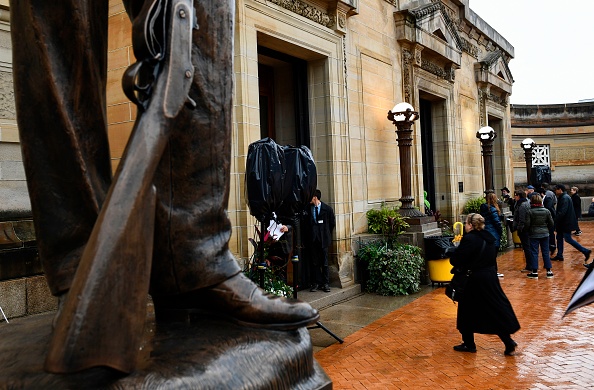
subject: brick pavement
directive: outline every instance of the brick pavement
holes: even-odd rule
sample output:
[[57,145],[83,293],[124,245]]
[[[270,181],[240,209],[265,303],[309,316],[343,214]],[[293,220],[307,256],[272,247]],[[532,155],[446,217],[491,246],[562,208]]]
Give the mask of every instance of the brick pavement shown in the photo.
[[[522,249],[510,250],[498,258],[499,271],[505,274],[501,284],[513,306],[522,328],[513,337],[519,345],[515,356],[503,356],[504,346],[495,335],[475,335],[478,352],[474,354],[456,352],[451,348],[462,341],[456,326],[456,306],[444,295],[444,288],[440,288],[383,317],[346,338],[344,344],[335,344],[316,353],[315,357],[332,380],[335,389],[577,389],[594,388],[594,304],[580,309],[562,318],[563,313],[574,290],[584,274],[583,255],[565,243],[565,262],[553,262],[554,279],[547,279],[541,268],[538,280],[529,279],[520,271],[525,265]],[[594,249],[594,221],[580,222],[583,234],[575,239],[585,247]]]

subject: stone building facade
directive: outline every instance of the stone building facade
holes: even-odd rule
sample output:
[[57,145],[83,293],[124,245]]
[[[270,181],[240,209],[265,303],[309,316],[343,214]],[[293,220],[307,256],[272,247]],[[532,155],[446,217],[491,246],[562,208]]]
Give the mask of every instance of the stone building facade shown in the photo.
[[[412,186],[415,205],[421,208],[425,190],[432,210],[439,210],[446,219],[455,220],[467,200],[482,195],[484,188],[483,167],[480,143],[476,137],[477,129],[489,125],[498,133],[494,143],[494,182],[496,188],[513,183],[509,97],[513,81],[508,65],[514,54],[514,47],[469,8],[469,0],[237,0],[235,34],[235,86],[232,170],[229,215],[234,225],[231,248],[240,260],[252,255],[248,238],[253,237],[256,220],[249,214],[244,193],[245,162],[249,144],[269,135],[280,144],[307,145],[312,151],[318,170],[318,185],[325,201],[335,209],[337,222],[331,253],[331,284],[343,287],[355,283],[353,240],[367,230],[366,212],[383,204],[396,205],[402,195],[400,184],[400,160],[394,126],[387,118],[388,111],[398,102],[410,102],[421,115],[414,125],[412,152]],[[107,112],[113,167],[118,165],[137,112],[121,91],[121,77],[127,66],[134,62],[130,36],[131,26],[120,0],[110,0]]]
[[[353,237],[366,231],[366,211],[384,204],[396,204],[401,196],[398,149],[393,125],[386,119],[387,113],[397,102],[407,101],[419,110],[422,119],[414,126],[412,181],[416,205],[421,206],[425,190],[433,208],[451,220],[460,214],[466,200],[482,194],[484,184],[481,146],[474,134],[480,127],[490,125],[498,133],[494,147],[494,180],[496,188],[513,182],[510,156],[511,142],[508,101],[513,81],[508,64],[514,53],[513,47],[468,7],[468,1],[318,1],[246,0],[236,2],[235,79],[236,84],[233,141],[232,191],[229,213],[234,225],[231,247],[240,259],[250,256],[248,238],[253,236],[255,219],[249,215],[244,195],[245,157],[249,143],[269,135],[280,144],[305,144],[311,148],[318,167],[318,182],[324,198],[336,211],[337,226],[332,253],[332,280],[335,285],[346,286],[354,282]],[[128,36],[129,25],[120,3],[112,0],[110,59],[111,85],[118,85],[120,74],[132,59]],[[108,93],[110,132],[114,165],[120,156],[135,112],[119,90]]]
[[526,185],[526,164],[523,151],[520,146],[523,139],[532,138],[537,145],[532,160],[532,165],[546,165],[551,168],[551,183],[561,183],[568,187],[575,186],[580,189],[578,195],[583,196],[594,196],[594,101],[567,104],[533,105],[511,105],[512,142],[513,148],[513,164],[516,187]]

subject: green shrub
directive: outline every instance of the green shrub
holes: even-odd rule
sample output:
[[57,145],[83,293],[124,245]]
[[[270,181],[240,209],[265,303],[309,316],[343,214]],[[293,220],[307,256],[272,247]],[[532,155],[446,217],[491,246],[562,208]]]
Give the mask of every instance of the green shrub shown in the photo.
[[406,222],[406,218],[399,215],[397,207],[390,208],[382,204],[380,209],[374,209],[367,211],[368,233],[381,234],[394,238],[405,232],[410,225]]
[[369,292],[374,292],[383,295],[406,295],[420,291],[420,276],[424,261],[419,247],[403,244],[395,244],[391,249],[385,240],[376,240],[361,247],[357,255],[362,261],[366,263],[368,268],[369,278],[366,285]]
[[479,197],[468,200],[463,209],[463,214],[478,213],[479,213],[481,204],[485,203],[485,198],[483,197]]
[[499,250],[500,252],[504,252],[507,249],[508,245],[507,229],[502,220],[502,234],[501,234]]

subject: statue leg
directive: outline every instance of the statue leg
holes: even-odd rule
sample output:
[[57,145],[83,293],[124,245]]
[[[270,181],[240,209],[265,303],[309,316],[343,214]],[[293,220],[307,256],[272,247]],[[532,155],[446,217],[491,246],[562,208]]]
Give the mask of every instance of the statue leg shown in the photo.
[[10,4],[13,45],[13,74],[18,126],[40,257],[52,294],[59,295],[68,290],[82,253],[111,181],[111,171],[106,126],[106,110],[105,105],[108,0],[11,0]]
[[198,104],[194,110],[184,109],[176,120],[169,143],[154,179],[157,190],[157,205],[151,289],[158,317],[161,310],[184,308],[207,308],[247,325],[286,329],[304,326],[318,319],[318,313],[307,304],[272,298],[264,293],[241,273],[237,261],[227,248],[232,230],[226,211],[229,197],[231,147],[233,76],[233,34],[234,0],[216,0],[194,3],[199,29],[194,31],[192,52],[195,71],[190,96]]

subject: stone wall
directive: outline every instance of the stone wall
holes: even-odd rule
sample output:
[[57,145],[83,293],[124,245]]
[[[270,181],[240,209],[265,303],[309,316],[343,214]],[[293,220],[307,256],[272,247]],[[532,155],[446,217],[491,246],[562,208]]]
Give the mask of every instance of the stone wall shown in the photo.
[[[418,109],[422,101],[428,102],[431,112],[432,150],[424,150],[420,122],[414,124],[412,175],[413,194],[417,207],[422,205],[424,171],[435,177],[435,204],[431,206],[449,219],[456,220],[467,200],[482,194],[484,184],[481,146],[474,133],[481,127],[489,125],[496,129],[494,178],[497,188],[513,182],[508,100],[513,78],[507,65],[514,54],[514,47],[470,9],[468,0],[456,1],[443,0],[385,1],[354,0],[349,2],[300,0],[291,2],[255,0],[243,0],[236,3],[235,77],[234,118],[229,216],[234,224],[230,247],[240,260],[252,255],[248,238],[253,237],[256,220],[250,216],[245,199],[244,172],[248,145],[260,138],[259,64],[277,68],[276,80],[289,73],[273,59],[264,59],[261,47],[304,62],[307,69],[307,106],[309,142],[318,170],[318,184],[324,198],[336,211],[337,225],[331,255],[332,280],[335,285],[346,286],[354,282],[352,236],[366,232],[366,211],[384,204],[397,204],[401,195],[398,147],[393,125],[385,117],[396,102],[407,101]],[[122,94],[119,82],[123,71],[132,61],[129,21],[119,0],[110,0],[110,24],[108,106],[109,134],[115,168],[131,129],[135,111]],[[283,133],[278,139],[291,139],[289,119],[277,116],[275,121]],[[275,101],[280,113],[290,115],[289,96],[282,96]],[[423,169],[423,152],[435,156],[432,170]],[[290,90],[283,84],[277,90]]]
[[513,151],[513,162],[515,181],[516,186],[526,185],[526,165],[523,152],[520,146],[522,140],[529,137],[533,139],[537,145],[548,145],[549,149],[552,183],[562,183],[567,187],[576,186],[580,189],[579,196],[594,196],[594,102],[584,102],[582,103],[542,105],[512,105],[511,116]]

